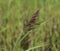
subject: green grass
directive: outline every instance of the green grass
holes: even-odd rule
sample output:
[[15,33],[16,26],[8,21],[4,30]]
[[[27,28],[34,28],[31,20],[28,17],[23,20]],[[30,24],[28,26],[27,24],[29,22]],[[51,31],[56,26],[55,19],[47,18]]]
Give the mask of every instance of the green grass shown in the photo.
[[[60,0],[0,0],[0,51],[56,51],[60,51]],[[36,23],[38,23],[38,25],[36,24],[35,23],[32,27],[34,28],[29,31],[27,31],[27,27],[24,27],[31,19],[33,15],[36,11],[38,9],[40,9],[39,14],[39,16],[37,16]],[[27,47],[28,46],[22,43],[24,43],[28,42],[29,44],[27,49],[25,50],[24,49],[23,47]],[[22,47],[21,45],[22,44]]]

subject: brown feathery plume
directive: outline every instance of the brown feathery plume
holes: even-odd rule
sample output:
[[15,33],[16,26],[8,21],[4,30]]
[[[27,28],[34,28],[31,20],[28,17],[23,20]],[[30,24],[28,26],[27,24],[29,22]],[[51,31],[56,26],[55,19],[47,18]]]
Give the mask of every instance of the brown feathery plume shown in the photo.
[[28,31],[31,30],[32,26],[36,23],[37,18],[39,14],[39,10],[41,9],[37,9],[37,10],[33,15],[31,19],[27,24],[26,27],[29,27],[27,29]]

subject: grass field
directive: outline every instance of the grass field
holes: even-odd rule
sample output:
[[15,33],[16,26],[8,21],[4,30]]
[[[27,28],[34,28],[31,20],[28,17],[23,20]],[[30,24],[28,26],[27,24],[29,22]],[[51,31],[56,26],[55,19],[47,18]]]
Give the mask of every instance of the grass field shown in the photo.
[[60,0],[0,0],[0,51],[60,51]]

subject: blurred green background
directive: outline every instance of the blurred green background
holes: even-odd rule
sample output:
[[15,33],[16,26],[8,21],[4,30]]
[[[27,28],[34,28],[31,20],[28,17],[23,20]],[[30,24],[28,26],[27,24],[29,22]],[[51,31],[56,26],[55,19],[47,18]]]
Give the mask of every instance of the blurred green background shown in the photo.
[[[0,51],[60,51],[60,0],[0,0]],[[31,20],[32,16],[38,8],[39,10],[40,8],[39,12],[39,16],[37,16],[36,22],[39,23],[38,25],[36,24],[33,25],[34,29],[29,30],[31,31],[27,31],[25,30],[28,28],[24,27],[26,23],[30,21],[28,20]],[[28,46],[23,44],[23,43],[27,42],[28,42]],[[23,46],[26,47],[28,48],[25,50],[24,50]],[[26,31],[26,33],[24,32]],[[27,40],[24,40],[25,39]]]

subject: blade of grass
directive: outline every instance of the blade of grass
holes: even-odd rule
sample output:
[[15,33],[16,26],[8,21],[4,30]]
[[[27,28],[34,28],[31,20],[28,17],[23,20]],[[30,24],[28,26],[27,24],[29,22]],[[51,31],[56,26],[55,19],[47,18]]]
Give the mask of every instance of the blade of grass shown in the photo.
[[25,51],[29,51],[35,49],[46,46],[47,45],[49,44],[46,44],[42,43],[41,45],[30,48]]

